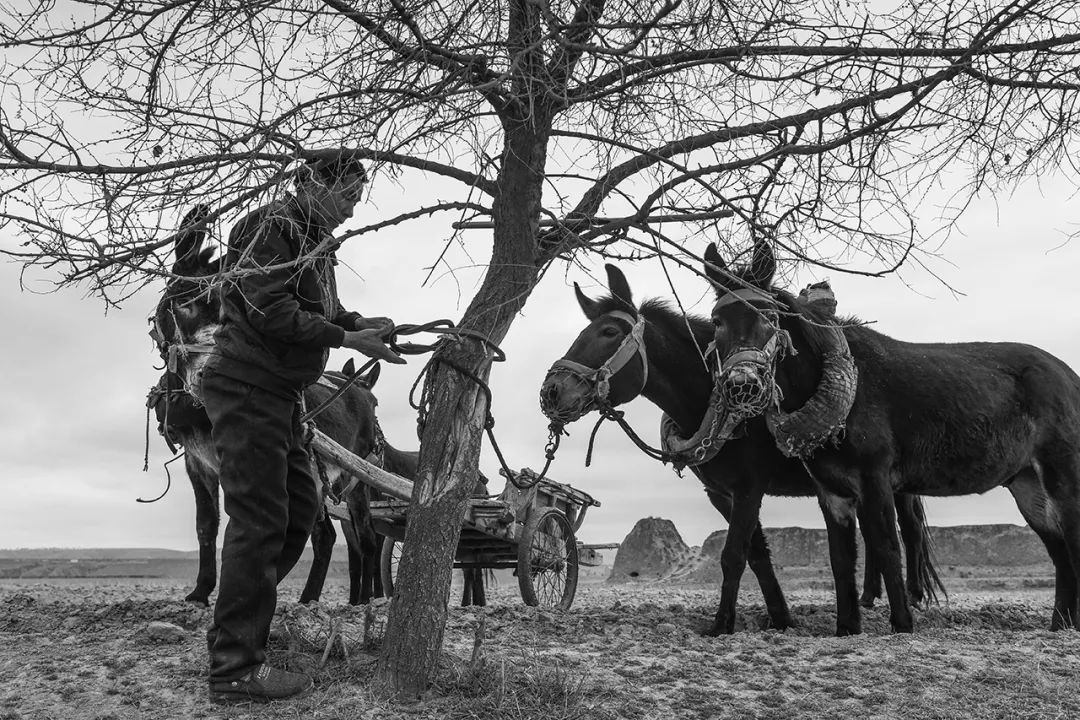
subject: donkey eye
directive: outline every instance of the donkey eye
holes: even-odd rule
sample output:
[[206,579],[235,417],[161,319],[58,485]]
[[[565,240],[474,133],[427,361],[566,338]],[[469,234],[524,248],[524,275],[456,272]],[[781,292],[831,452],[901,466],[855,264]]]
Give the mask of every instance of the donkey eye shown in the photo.
[[601,331],[601,336],[604,337],[611,338],[615,337],[619,335],[619,329],[613,326],[605,326]]

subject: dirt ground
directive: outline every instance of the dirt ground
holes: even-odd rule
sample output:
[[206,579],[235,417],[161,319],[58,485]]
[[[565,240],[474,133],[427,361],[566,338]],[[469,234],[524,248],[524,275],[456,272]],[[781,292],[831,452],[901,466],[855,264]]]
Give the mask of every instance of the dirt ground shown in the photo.
[[[573,610],[556,614],[522,606],[515,584],[500,582],[487,609],[451,608],[443,662],[436,686],[422,704],[389,705],[368,691],[387,606],[347,607],[343,589],[333,587],[314,611],[295,605],[300,583],[283,587],[281,632],[272,640],[272,661],[313,672],[318,687],[308,698],[264,706],[215,707],[206,701],[204,632],[210,612],[181,601],[187,585],[181,580],[0,581],[0,720],[170,720],[182,718],[321,718],[333,719],[458,718],[800,718],[938,719],[957,718],[1080,718],[1080,633],[1048,633],[1052,581],[1029,574],[1016,577],[951,568],[949,603],[917,613],[914,635],[890,635],[884,606],[867,612],[861,637],[838,639],[831,636],[835,621],[829,584],[820,573],[782,577],[799,627],[782,633],[757,629],[764,614],[759,595],[748,586],[741,601],[741,630],[731,637],[700,637],[715,611],[718,588],[643,584],[611,586],[595,579],[581,586]],[[473,657],[479,625],[483,625],[480,655]]]

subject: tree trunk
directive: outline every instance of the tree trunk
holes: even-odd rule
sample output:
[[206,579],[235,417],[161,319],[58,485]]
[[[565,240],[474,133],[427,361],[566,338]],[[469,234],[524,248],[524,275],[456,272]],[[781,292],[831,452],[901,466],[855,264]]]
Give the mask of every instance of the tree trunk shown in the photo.
[[[460,535],[461,520],[476,481],[487,401],[478,383],[445,363],[437,363],[425,383],[433,390],[421,440],[419,466],[408,515],[408,525],[376,681],[384,692],[403,700],[414,699],[426,691],[437,668],[445,627],[455,549]],[[496,343],[500,343],[537,282],[539,270],[536,241],[549,122],[534,115],[527,121],[508,129],[498,182],[499,194],[494,203],[494,243],[492,259],[481,287],[459,325],[482,333]],[[440,349],[436,356],[468,369],[486,382],[490,369],[490,351],[480,343],[469,339]]]

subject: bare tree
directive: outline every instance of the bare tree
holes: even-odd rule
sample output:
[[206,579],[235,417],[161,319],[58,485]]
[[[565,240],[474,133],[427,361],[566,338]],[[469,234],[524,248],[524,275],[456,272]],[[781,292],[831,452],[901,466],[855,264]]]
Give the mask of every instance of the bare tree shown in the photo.
[[[356,146],[389,175],[410,167],[457,184],[458,194],[352,232],[358,235],[440,211],[459,221],[484,221],[492,230],[491,255],[484,281],[459,323],[499,343],[550,263],[586,252],[699,264],[684,246],[696,232],[739,240],[769,236],[783,257],[870,273],[888,272],[928,251],[976,193],[1070,162],[1076,134],[1080,13],[1075,2],[946,3],[909,0],[893,8],[835,0],[757,0],[736,4],[702,0],[372,0],[259,0],[239,4],[198,0],[84,0],[64,10],[48,1],[25,11],[3,10],[0,124],[0,224],[24,242],[2,251],[29,264],[54,268],[59,283],[87,283],[111,303],[165,270],[161,226],[195,201],[209,202],[224,219],[281,188],[293,160],[323,146]],[[490,352],[482,343],[467,340],[444,345],[429,377],[419,473],[378,678],[390,693],[414,697],[429,685],[441,645],[458,526],[475,477],[486,408],[480,381],[489,376]],[[945,172],[965,179],[964,189],[931,228],[915,225],[912,212]]]

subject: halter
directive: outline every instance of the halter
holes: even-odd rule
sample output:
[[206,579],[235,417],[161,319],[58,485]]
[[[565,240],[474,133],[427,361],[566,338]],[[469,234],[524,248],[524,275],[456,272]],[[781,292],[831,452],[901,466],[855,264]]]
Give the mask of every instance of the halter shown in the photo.
[[184,386],[182,391],[190,395],[198,405],[202,405],[200,395],[193,386],[193,379],[186,373],[179,373],[180,360],[187,362],[191,355],[212,354],[216,351],[215,345],[211,343],[188,342],[181,329],[173,304],[174,300],[170,299],[167,306],[167,311],[172,317],[174,338],[172,342],[166,337],[155,313],[153,324],[150,335],[163,353],[167,371],[178,376]]
[[756,301],[769,305],[770,309],[774,310],[778,308],[778,304],[775,298],[770,294],[765,291],[752,287],[746,287],[736,290],[730,291],[723,297],[717,300],[714,306],[714,309],[738,302],[748,304],[752,301]]
[[645,322],[644,316],[635,317],[624,311],[612,311],[606,314],[630,324],[631,329],[614,353],[599,368],[590,368],[580,363],[563,358],[556,361],[548,371],[548,376],[560,372],[579,378],[592,387],[592,395],[586,400],[591,404],[596,404],[602,407],[608,406],[608,396],[610,389],[610,379],[624,367],[634,356],[639,356],[642,364],[642,382],[636,394],[640,394],[644,389],[648,380],[648,362],[643,337]]

